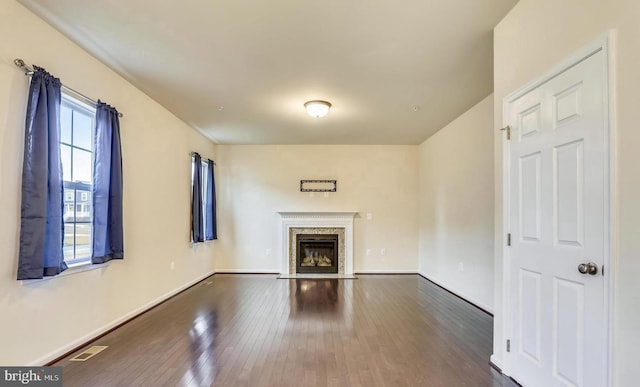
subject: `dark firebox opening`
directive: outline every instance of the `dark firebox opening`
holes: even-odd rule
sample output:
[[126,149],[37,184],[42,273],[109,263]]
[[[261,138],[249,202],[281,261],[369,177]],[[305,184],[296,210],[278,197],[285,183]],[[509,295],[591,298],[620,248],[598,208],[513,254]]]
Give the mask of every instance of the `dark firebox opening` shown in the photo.
[[296,269],[296,273],[338,273],[338,234],[297,234],[296,239],[297,246]]

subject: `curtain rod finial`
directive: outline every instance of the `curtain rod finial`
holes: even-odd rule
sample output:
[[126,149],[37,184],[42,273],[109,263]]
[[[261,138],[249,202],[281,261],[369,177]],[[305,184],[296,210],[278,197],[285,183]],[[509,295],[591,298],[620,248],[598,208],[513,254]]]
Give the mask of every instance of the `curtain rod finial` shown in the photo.
[[34,73],[34,71],[30,68],[25,63],[22,59],[18,58],[16,59],[14,59],[14,64],[25,71],[25,75],[33,75]]

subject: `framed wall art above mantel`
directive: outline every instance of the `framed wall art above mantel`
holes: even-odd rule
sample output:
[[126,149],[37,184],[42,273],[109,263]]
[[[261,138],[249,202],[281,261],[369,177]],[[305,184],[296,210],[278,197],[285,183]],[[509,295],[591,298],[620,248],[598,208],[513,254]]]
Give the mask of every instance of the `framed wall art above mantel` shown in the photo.
[[337,192],[337,180],[300,180],[300,192]]

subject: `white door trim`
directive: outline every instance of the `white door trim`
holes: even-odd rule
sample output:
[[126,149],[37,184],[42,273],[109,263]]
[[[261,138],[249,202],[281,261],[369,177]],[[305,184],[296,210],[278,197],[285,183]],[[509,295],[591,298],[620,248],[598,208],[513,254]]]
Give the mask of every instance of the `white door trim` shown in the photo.
[[[603,347],[607,349],[605,369],[605,378],[608,382],[608,386],[613,385],[611,368],[612,360],[613,314],[613,272],[612,267],[615,250],[613,245],[614,225],[613,219],[615,204],[614,200],[615,156],[614,136],[615,128],[615,108],[614,59],[610,49],[614,44],[614,32],[607,32],[592,43],[578,51],[543,75],[504,97],[502,109],[503,114],[502,121],[503,127],[509,126],[508,105],[525,94],[531,91],[572,67],[595,54],[601,52],[605,55],[604,78],[607,83],[604,87],[606,100],[604,133],[607,142],[605,159],[608,165],[604,167],[605,177],[605,197],[604,232],[605,255],[603,259],[604,265],[604,295],[605,305],[604,338],[605,342]],[[510,266],[510,251],[507,245],[507,234],[510,229],[510,150],[509,141],[503,136],[502,168],[503,178],[502,194],[503,198],[503,233],[502,298],[503,311],[502,318],[503,327],[502,332],[502,337],[496,337],[505,345],[508,338],[513,337],[511,322],[511,308],[509,288],[511,283]],[[502,360],[502,372],[507,375],[511,374],[512,365],[510,355],[505,351]]]

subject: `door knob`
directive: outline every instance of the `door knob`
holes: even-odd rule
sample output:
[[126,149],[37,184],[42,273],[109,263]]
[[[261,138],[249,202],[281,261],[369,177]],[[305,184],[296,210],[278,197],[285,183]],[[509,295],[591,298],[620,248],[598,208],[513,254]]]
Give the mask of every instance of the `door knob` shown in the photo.
[[578,271],[583,274],[596,275],[597,275],[598,271],[598,265],[592,262],[587,262],[589,263],[583,263],[578,266]]

